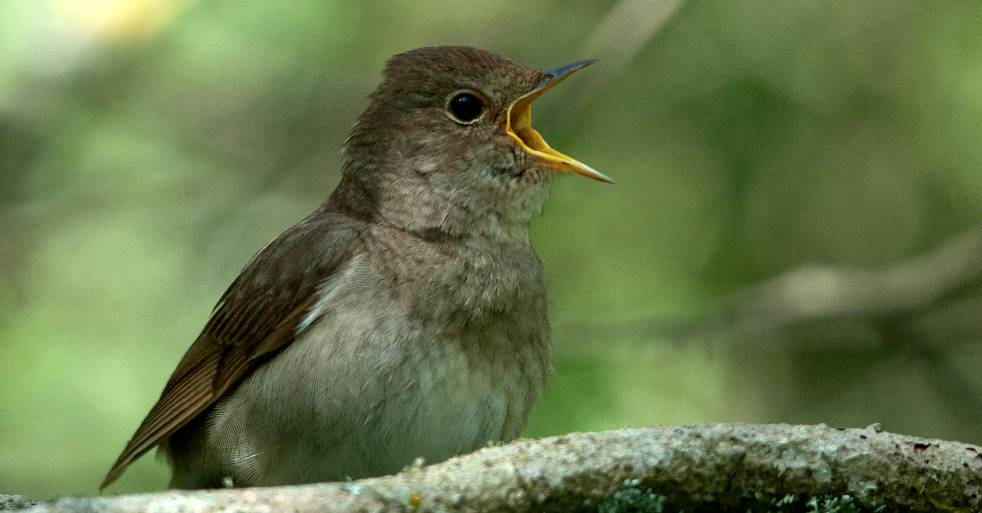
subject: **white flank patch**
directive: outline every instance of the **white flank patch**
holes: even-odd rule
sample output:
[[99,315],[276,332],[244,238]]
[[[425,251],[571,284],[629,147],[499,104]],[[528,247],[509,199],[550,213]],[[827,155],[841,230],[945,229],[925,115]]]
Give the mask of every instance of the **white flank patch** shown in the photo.
[[349,274],[352,268],[351,262],[346,262],[334,273],[327,279],[318,286],[317,291],[318,299],[295,329],[295,336],[298,336],[313,324],[335,300],[335,298],[343,287],[341,286],[347,274]]

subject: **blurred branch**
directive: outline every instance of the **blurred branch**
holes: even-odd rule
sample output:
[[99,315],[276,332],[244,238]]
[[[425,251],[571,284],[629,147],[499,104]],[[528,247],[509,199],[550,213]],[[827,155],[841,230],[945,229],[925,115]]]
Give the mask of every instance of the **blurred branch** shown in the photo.
[[586,510],[631,483],[665,496],[674,507],[691,511],[745,511],[747,500],[766,501],[788,496],[849,495],[866,507],[878,505],[900,511],[977,510],[982,506],[982,456],[979,448],[960,443],[916,438],[865,429],[835,429],[824,426],[754,425],[719,424],[676,428],[629,429],[599,433],[581,433],[492,447],[428,467],[412,467],[397,475],[349,482],[286,487],[201,491],[183,491],[101,498],[67,498],[35,507],[32,512],[113,512],[312,511],[326,512],[381,511],[448,512],[469,511],[560,512]]
[[588,37],[583,52],[584,56],[601,59],[608,69],[605,73],[592,74],[586,86],[581,85],[577,91],[577,96],[585,101],[600,90],[634,60],[637,55],[662,29],[683,4],[683,0],[620,0],[605,16]]
[[[714,315],[688,321],[653,319],[602,325],[567,325],[558,330],[556,339],[567,341],[579,340],[588,345],[613,338],[658,339],[681,343],[701,342],[753,343],[776,334],[786,335],[776,347],[787,348],[804,340],[818,340],[825,351],[831,348],[829,331],[813,329],[826,323],[846,329],[858,323],[878,333],[886,343],[881,353],[901,354],[913,359],[927,370],[928,380],[951,415],[968,425],[979,423],[982,404],[977,385],[950,363],[962,354],[942,331],[932,332],[917,322],[927,314],[945,307],[969,292],[978,291],[982,282],[982,224],[949,238],[934,249],[905,261],[880,268],[871,269],[812,265],[793,270],[738,292],[727,305]],[[824,333],[818,339],[801,328]]]
[[598,325],[567,325],[560,328],[558,337],[593,338],[601,334],[612,336],[658,337],[678,341],[705,340],[746,340],[806,322],[842,319],[910,318],[915,315],[925,313],[982,283],[982,224],[950,238],[931,251],[893,265],[873,269],[811,265],[798,268],[738,292],[724,309],[708,318],[685,321],[656,319]]
[[609,10],[588,36],[580,54],[583,58],[598,59],[604,68],[601,72],[585,74],[575,90],[575,95],[568,96],[569,101],[576,102],[575,108],[566,108],[549,114],[552,119],[566,119],[555,126],[566,126],[586,122],[590,103],[612,81],[619,77],[648,43],[662,31],[684,3],[684,0],[622,0]]
[[906,261],[879,269],[863,269],[821,266],[802,267],[750,288],[738,295],[733,312],[736,319],[731,329],[737,334],[750,335],[805,321],[826,318],[893,316],[924,312],[978,283],[982,277],[982,225],[950,238],[935,249]]

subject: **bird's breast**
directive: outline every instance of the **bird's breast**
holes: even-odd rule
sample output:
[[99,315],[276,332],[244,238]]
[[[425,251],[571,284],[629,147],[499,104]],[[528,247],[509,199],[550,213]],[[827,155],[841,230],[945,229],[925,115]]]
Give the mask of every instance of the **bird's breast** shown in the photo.
[[418,289],[414,298],[448,305],[454,301],[471,301],[463,309],[470,322],[452,322],[453,308],[445,305],[440,312],[430,309],[426,315],[407,305],[406,291],[394,288],[370,255],[361,255],[349,261],[318,290],[318,299],[301,325],[294,343],[255,371],[219,409],[211,423],[214,440],[234,439],[254,449],[249,458],[235,457],[259,469],[250,468],[250,475],[263,476],[257,484],[332,480],[394,473],[420,456],[430,463],[479,448],[490,442],[513,439],[524,429],[531,406],[542,387],[549,364],[549,345],[544,316],[536,320],[531,310],[518,317],[492,307],[499,299],[477,294],[469,299],[429,297],[425,294],[449,293],[445,285]]
[[493,325],[501,322],[546,323],[545,298],[541,264],[523,231],[520,237],[495,240],[475,236],[440,244],[432,244],[410,238],[379,237],[380,248],[372,254],[373,266],[380,271],[380,279],[391,284],[391,290],[413,317],[442,329],[493,329]]

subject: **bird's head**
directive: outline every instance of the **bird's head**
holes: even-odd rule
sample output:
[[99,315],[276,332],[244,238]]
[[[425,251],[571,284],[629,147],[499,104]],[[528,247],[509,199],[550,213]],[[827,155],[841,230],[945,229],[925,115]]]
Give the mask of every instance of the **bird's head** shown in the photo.
[[346,144],[344,177],[338,194],[349,193],[349,200],[366,202],[367,211],[387,222],[409,230],[437,230],[456,235],[475,231],[525,228],[533,215],[540,210],[547,195],[550,178],[559,173],[574,173],[609,183],[612,179],[549,146],[532,126],[532,101],[575,72],[590,64],[590,60],[543,72],[484,51],[466,47],[427,47],[396,55],[387,63],[383,82],[370,97],[371,103],[359,119]]

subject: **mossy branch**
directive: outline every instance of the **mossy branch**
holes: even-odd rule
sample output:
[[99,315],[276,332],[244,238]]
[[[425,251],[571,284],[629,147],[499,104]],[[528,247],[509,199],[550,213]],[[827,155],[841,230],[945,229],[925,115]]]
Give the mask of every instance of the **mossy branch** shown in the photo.
[[411,511],[415,512],[514,511],[596,511],[596,505],[628,484],[665,496],[666,503],[686,511],[746,511],[748,501],[769,502],[788,496],[848,495],[858,506],[880,511],[982,511],[982,449],[962,443],[916,438],[867,429],[838,429],[822,426],[716,424],[673,428],[628,429],[599,433],[581,433],[536,440],[521,440],[505,446],[491,447],[435,465],[411,467],[397,475],[349,482],[287,487],[174,492],[90,498],[65,498],[34,507],[31,512],[144,512],[291,511],[298,512]]

